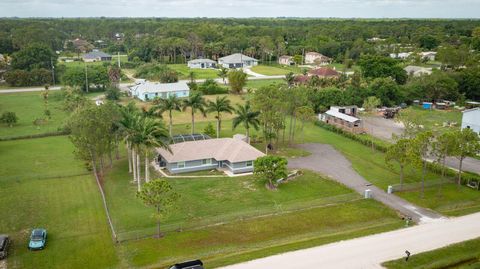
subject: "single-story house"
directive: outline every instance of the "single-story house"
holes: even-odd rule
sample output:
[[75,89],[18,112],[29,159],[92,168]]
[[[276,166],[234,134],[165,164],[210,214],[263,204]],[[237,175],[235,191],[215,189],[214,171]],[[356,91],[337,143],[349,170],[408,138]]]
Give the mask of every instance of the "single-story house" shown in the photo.
[[64,49],[69,49],[70,44],[72,45],[75,50],[81,52],[81,53],[85,53],[93,49],[94,47],[94,46],[84,39],[77,38],[75,39],[66,41],[64,45]]
[[84,62],[91,62],[106,61],[110,61],[112,60],[112,56],[108,54],[98,50],[94,50],[91,52],[87,53],[82,56]]
[[416,76],[415,77],[423,75],[428,75],[432,74],[432,68],[428,68],[419,66],[408,66],[403,69],[407,72],[408,75]]
[[341,74],[334,69],[326,67],[319,67],[321,68],[313,69],[308,71],[308,76],[316,76],[320,78],[339,78]]
[[265,154],[255,148],[242,140],[233,138],[220,138],[216,139],[211,139],[183,142],[170,145],[171,152],[162,148],[156,150],[158,154],[157,161],[161,167],[165,167],[172,174],[205,170],[213,170],[211,169],[225,170],[233,174],[253,172],[254,168],[254,161],[260,157],[265,156]]
[[211,68],[216,68],[216,62],[210,59],[197,59],[193,60],[189,60],[187,64],[189,68],[198,68],[202,69]]
[[355,106],[340,107],[332,106],[329,110],[322,114],[319,114],[319,120],[320,120],[328,124],[333,125],[339,128],[355,133],[364,133],[363,125],[363,121],[355,116],[359,108]]
[[471,129],[475,132],[479,134],[480,134],[480,106],[476,108],[470,109],[463,111],[462,122],[462,129],[467,128]]
[[425,59],[431,61],[435,61],[435,60],[437,53],[438,52],[429,51],[427,52],[421,52],[420,55],[422,59]]
[[278,62],[279,64],[284,65],[291,66],[289,65],[294,65],[295,63],[293,59],[293,56],[290,56],[284,55],[280,57],[279,56]]
[[168,97],[172,95],[179,97],[189,97],[189,88],[186,82],[182,81],[174,83],[162,83],[146,81],[129,87],[131,96],[136,97],[141,100],[144,101],[152,100],[158,97],[163,99]]
[[258,65],[258,60],[240,53],[234,53],[236,54],[229,55],[218,59],[218,65],[219,65],[225,68],[237,68],[250,67]]
[[305,64],[309,64],[324,65],[331,63],[332,59],[322,54],[315,52],[307,52],[305,55]]

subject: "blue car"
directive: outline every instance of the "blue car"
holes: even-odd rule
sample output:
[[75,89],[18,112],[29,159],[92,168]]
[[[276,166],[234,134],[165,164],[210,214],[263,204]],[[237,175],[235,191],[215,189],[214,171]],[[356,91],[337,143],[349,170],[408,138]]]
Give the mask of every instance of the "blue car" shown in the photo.
[[28,248],[31,250],[40,250],[45,248],[47,235],[47,231],[44,229],[34,229],[31,234],[29,243]]

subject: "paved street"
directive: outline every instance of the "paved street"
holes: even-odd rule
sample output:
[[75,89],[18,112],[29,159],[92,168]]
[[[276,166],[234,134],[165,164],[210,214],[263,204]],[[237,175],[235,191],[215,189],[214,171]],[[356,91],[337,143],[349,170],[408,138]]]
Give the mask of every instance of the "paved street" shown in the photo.
[[316,247],[272,256],[226,267],[223,269],[264,269],[268,268],[283,269],[313,268],[336,269],[363,269],[382,268],[381,263],[404,257],[407,250],[414,254],[432,250],[456,243],[480,237],[480,230],[477,226],[480,222],[480,212],[471,215],[438,221],[389,232],[359,238]]
[[363,195],[366,189],[370,189],[374,199],[397,211],[401,212],[404,215],[411,217],[415,222],[420,223],[436,221],[443,218],[440,214],[424,208],[414,205],[399,197],[393,194],[387,194],[384,190],[372,185],[352,168],[350,161],[345,158],[341,153],[334,149],[331,145],[312,143],[299,145],[299,147],[313,154],[306,157],[297,158],[293,159],[289,159],[289,168],[296,168],[312,170],[328,176],[334,180],[350,188]]

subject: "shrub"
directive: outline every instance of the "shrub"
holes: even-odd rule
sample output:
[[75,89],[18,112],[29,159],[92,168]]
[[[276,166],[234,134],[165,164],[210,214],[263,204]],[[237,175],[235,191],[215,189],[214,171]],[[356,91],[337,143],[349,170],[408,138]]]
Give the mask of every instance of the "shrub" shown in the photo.
[[4,77],[7,83],[11,86],[17,87],[22,86],[39,86],[51,83],[52,81],[52,75],[50,71],[46,69],[41,68],[39,69],[33,69],[32,71],[18,70],[12,70],[5,73]]
[[18,117],[17,117],[15,112],[10,112],[6,111],[8,112],[4,112],[0,118],[0,122],[4,123],[10,127],[12,127],[18,121]]
[[121,96],[121,92],[119,88],[115,87],[108,87],[106,91],[105,90],[105,95],[106,99],[114,101],[119,100]]
[[207,123],[209,124],[205,127],[204,132],[207,135],[211,137],[216,137],[216,133],[215,129],[212,124],[213,123]]
[[223,87],[220,86],[215,80],[211,79],[206,79],[202,84],[198,86],[198,89],[205,95],[224,94],[228,93],[228,90]]
[[150,80],[155,80],[159,81],[163,83],[172,83],[178,81],[178,76],[177,72],[169,68],[168,66],[159,64],[152,63],[148,63],[140,66],[136,69],[135,77],[138,77]]

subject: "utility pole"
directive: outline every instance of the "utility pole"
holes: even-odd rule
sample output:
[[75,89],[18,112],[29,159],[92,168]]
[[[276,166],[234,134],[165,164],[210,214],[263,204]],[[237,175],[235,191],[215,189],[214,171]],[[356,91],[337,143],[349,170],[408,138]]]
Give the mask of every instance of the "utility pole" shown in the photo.
[[306,64],[305,63],[305,50],[303,47],[302,52],[302,65]]
[[118,50],[117,55],[117,59],[118,67],[120,74],[119,80],[121,83],[121,66],[120,57],[120,53]]
[[86,86],[85,84],[86,88],[86,92],[88,93],[89,91],[88,76],[88,71],[87,67],[86,62],[84,62],[85,66],[85,80]]
[[52,77],[53,87],[55,87],[55,68],[53,64],[53,60],[51,58],[51,63]]

